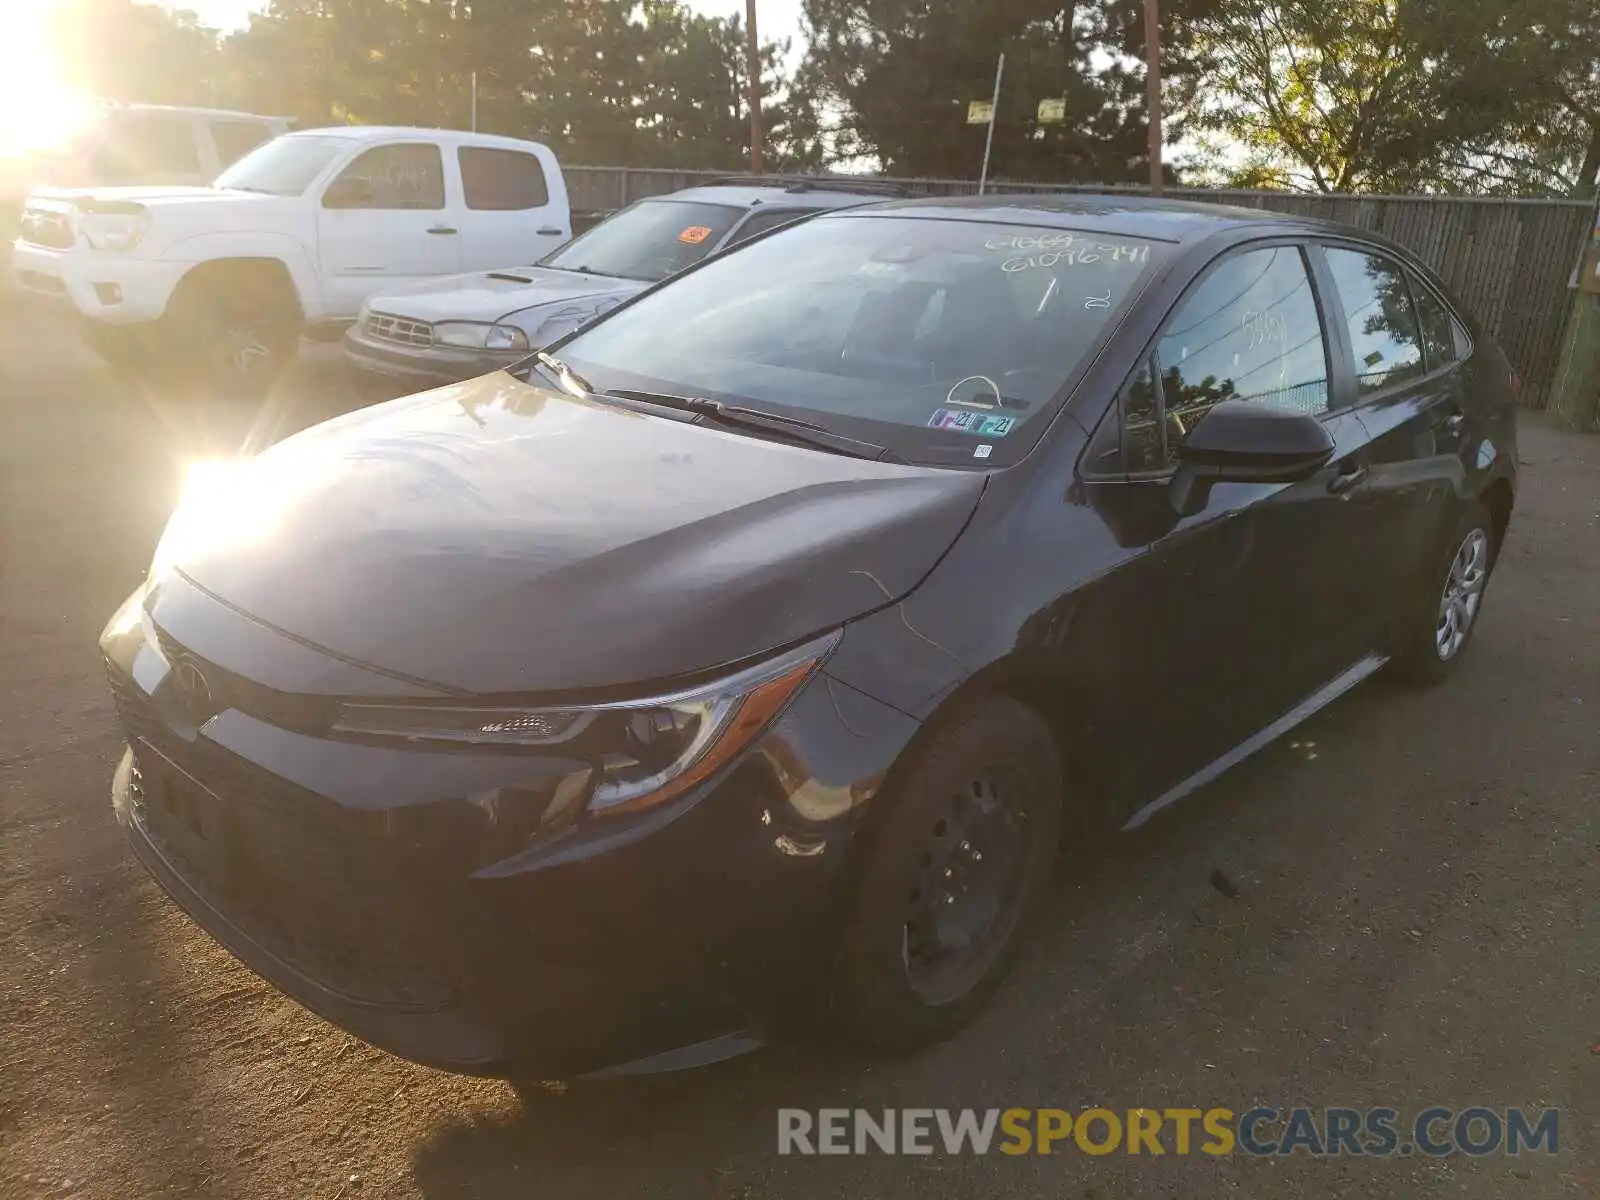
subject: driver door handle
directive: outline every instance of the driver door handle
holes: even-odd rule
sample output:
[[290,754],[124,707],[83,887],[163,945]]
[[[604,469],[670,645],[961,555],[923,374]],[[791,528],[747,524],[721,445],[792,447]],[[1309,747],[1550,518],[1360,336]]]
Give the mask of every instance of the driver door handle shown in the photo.
[[427,229],[427,233],[434,235],[455,235],[459,232],[456,228],[447,226],[435,226]]
[[544,227],[536,231],[539,236],[563,236],[566,231],[557,227]]
[[1333,495],[1347,495],[1369,476],[1370,469],[1367,463],[1361,460],[1352,460],[1342,464],[1339,472],[1327,485],[1328,492]]

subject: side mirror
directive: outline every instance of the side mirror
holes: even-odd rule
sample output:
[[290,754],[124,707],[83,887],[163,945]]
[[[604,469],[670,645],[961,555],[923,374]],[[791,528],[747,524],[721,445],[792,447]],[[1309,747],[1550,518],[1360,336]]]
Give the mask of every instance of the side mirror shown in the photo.
[[324,194],[323,203],[324,208],[355,208],[370,205],[373,198],[373,190],[369,181],[359,177],[345,176],[335,180],[329,185]]
[[1178,449],[1179,470],[1173,481],[1173,503],[1180,513],[1189,515],[1203,508],[1212,485],[1219,482],[1264,483],[1294,483],[1310,478],[1333,458],[1336,443],[1318,418],[1242,401],[1225,401],[1215,406],[1198,423]]

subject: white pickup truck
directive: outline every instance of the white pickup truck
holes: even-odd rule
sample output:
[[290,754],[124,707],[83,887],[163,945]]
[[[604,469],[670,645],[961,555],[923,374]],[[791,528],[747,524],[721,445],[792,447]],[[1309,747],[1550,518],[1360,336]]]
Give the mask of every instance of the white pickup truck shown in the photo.
[[259,395],[294,353],[300,334],[334,333],[354,321],[368,296],[422,279],[531,261],[566,241],[574,232],[564,177],[553,153],[544,145],[501,137],[415,128],[339,127],[286,134],[254,151],[222,173],[211,187],[117,187],[35,192],[28,200],[13,253],[14,282],[25,291],[77,309],[90,344],[117,365],[174,370],[209,388],[237,395]]

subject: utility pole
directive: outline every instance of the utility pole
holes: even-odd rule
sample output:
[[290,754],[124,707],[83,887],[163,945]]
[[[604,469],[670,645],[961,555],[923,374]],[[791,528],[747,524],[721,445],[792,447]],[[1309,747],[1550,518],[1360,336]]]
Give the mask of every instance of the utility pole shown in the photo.
[[1159,197],[1163,194],[1163,165],[1162,104],[1159,17],[1159,0],[1144,0],[1146,35],[1147,85],[1147,102],[1149,121],[1149,143],[1150,183],[1152,195]]
[[750,112],[750,166],[752,175],[759,176],[763,174],[763,130],[761,106],[762,92],[760,54],[756,8],[756,0],[746,0],[748,101]]
[[1002,52],[998,57],[997,68],[986,136],[984,156],[980,175],[979,196],[985,195],[990,162],[995,125],[998,117],[998,104],[1004,72],[1005,57]]

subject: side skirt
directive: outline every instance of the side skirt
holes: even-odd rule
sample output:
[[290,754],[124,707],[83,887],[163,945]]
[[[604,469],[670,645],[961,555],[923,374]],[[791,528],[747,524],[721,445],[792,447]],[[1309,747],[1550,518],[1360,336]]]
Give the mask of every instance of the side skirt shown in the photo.
[[1140,828],[1159,812],[1185,798],[1264,748],[1329,705],[1380,670],[1389,660],[1388,656],[1374,654],[1358,662],[1312,694],[1291,710],[1224,755],[1140,809],[1123,828],[1124,832]]

